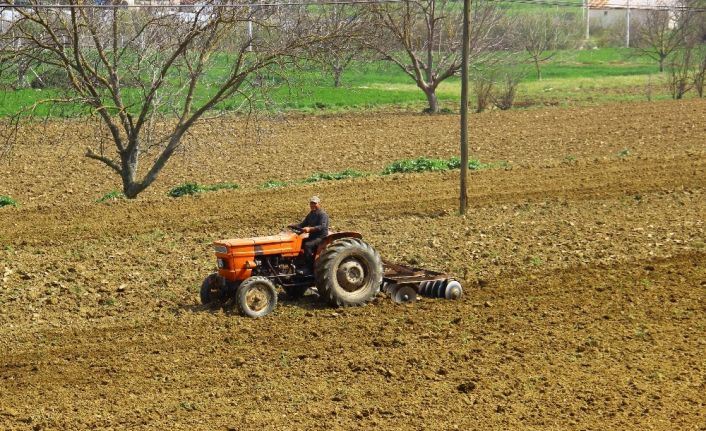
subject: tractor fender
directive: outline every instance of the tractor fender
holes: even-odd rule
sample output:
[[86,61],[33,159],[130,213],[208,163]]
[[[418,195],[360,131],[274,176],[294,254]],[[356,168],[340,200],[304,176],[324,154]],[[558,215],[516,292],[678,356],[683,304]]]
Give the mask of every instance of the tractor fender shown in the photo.
[[349,231],[345,232],[339,232],[330,234],[326,237],[322,241],[317,248],[315,256],[315,259],[317,259],[322,251],[332,242],[342,238],[347,238],[351,237],[353,238],[362,239],[362,234],[356,232]]

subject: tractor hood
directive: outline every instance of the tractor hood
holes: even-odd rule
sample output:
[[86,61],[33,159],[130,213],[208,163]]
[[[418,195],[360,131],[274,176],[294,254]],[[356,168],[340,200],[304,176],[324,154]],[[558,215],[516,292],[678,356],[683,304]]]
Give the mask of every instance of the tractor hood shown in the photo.
[[287,232],[283,232],[276,235],[257,237],[249,238],[227,239],[216,241],[213,243],[216,245],[223,245],[229,248],[238,247],[282,243],[286,243],[295,241],[297,237],[297,234]]

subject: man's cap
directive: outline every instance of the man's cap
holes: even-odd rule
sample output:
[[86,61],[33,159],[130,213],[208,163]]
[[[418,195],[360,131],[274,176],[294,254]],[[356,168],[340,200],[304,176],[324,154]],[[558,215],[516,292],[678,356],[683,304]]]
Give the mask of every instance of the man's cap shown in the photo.
[[310,203],[320,203],[320,198],[317,196],[312,196],[309,200]]

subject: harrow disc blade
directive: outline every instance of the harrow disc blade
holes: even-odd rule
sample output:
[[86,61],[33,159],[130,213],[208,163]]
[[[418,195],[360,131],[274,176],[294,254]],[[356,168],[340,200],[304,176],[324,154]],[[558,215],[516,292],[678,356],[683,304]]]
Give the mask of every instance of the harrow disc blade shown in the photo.
[[405,285],[399,286],[399,285],[389,292],[393,301],[394,302],[400,304],[411,303],[417,301],[417,292],[413,287]]
[[445,293],[445,299],[457,300],[461,298],[463,294],[463,290],[461,285],[458,281],[454,280],[446,284]]

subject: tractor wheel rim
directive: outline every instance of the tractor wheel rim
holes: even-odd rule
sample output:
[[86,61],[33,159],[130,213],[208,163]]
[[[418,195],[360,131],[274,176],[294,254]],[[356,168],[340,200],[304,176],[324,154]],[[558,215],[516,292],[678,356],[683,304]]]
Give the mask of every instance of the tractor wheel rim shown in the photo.
[[266,291],[266,289],[258,286],[251,289],[246,293],[245,303],[249,309],[255,312],[259,312],[267,308],[269,304],[269,296]]
[[339,265],[336,276],[339,285],[345,290],[349,292],[354,292],[367,284],[367,274],[366,267],[357,258],[348,258]]

